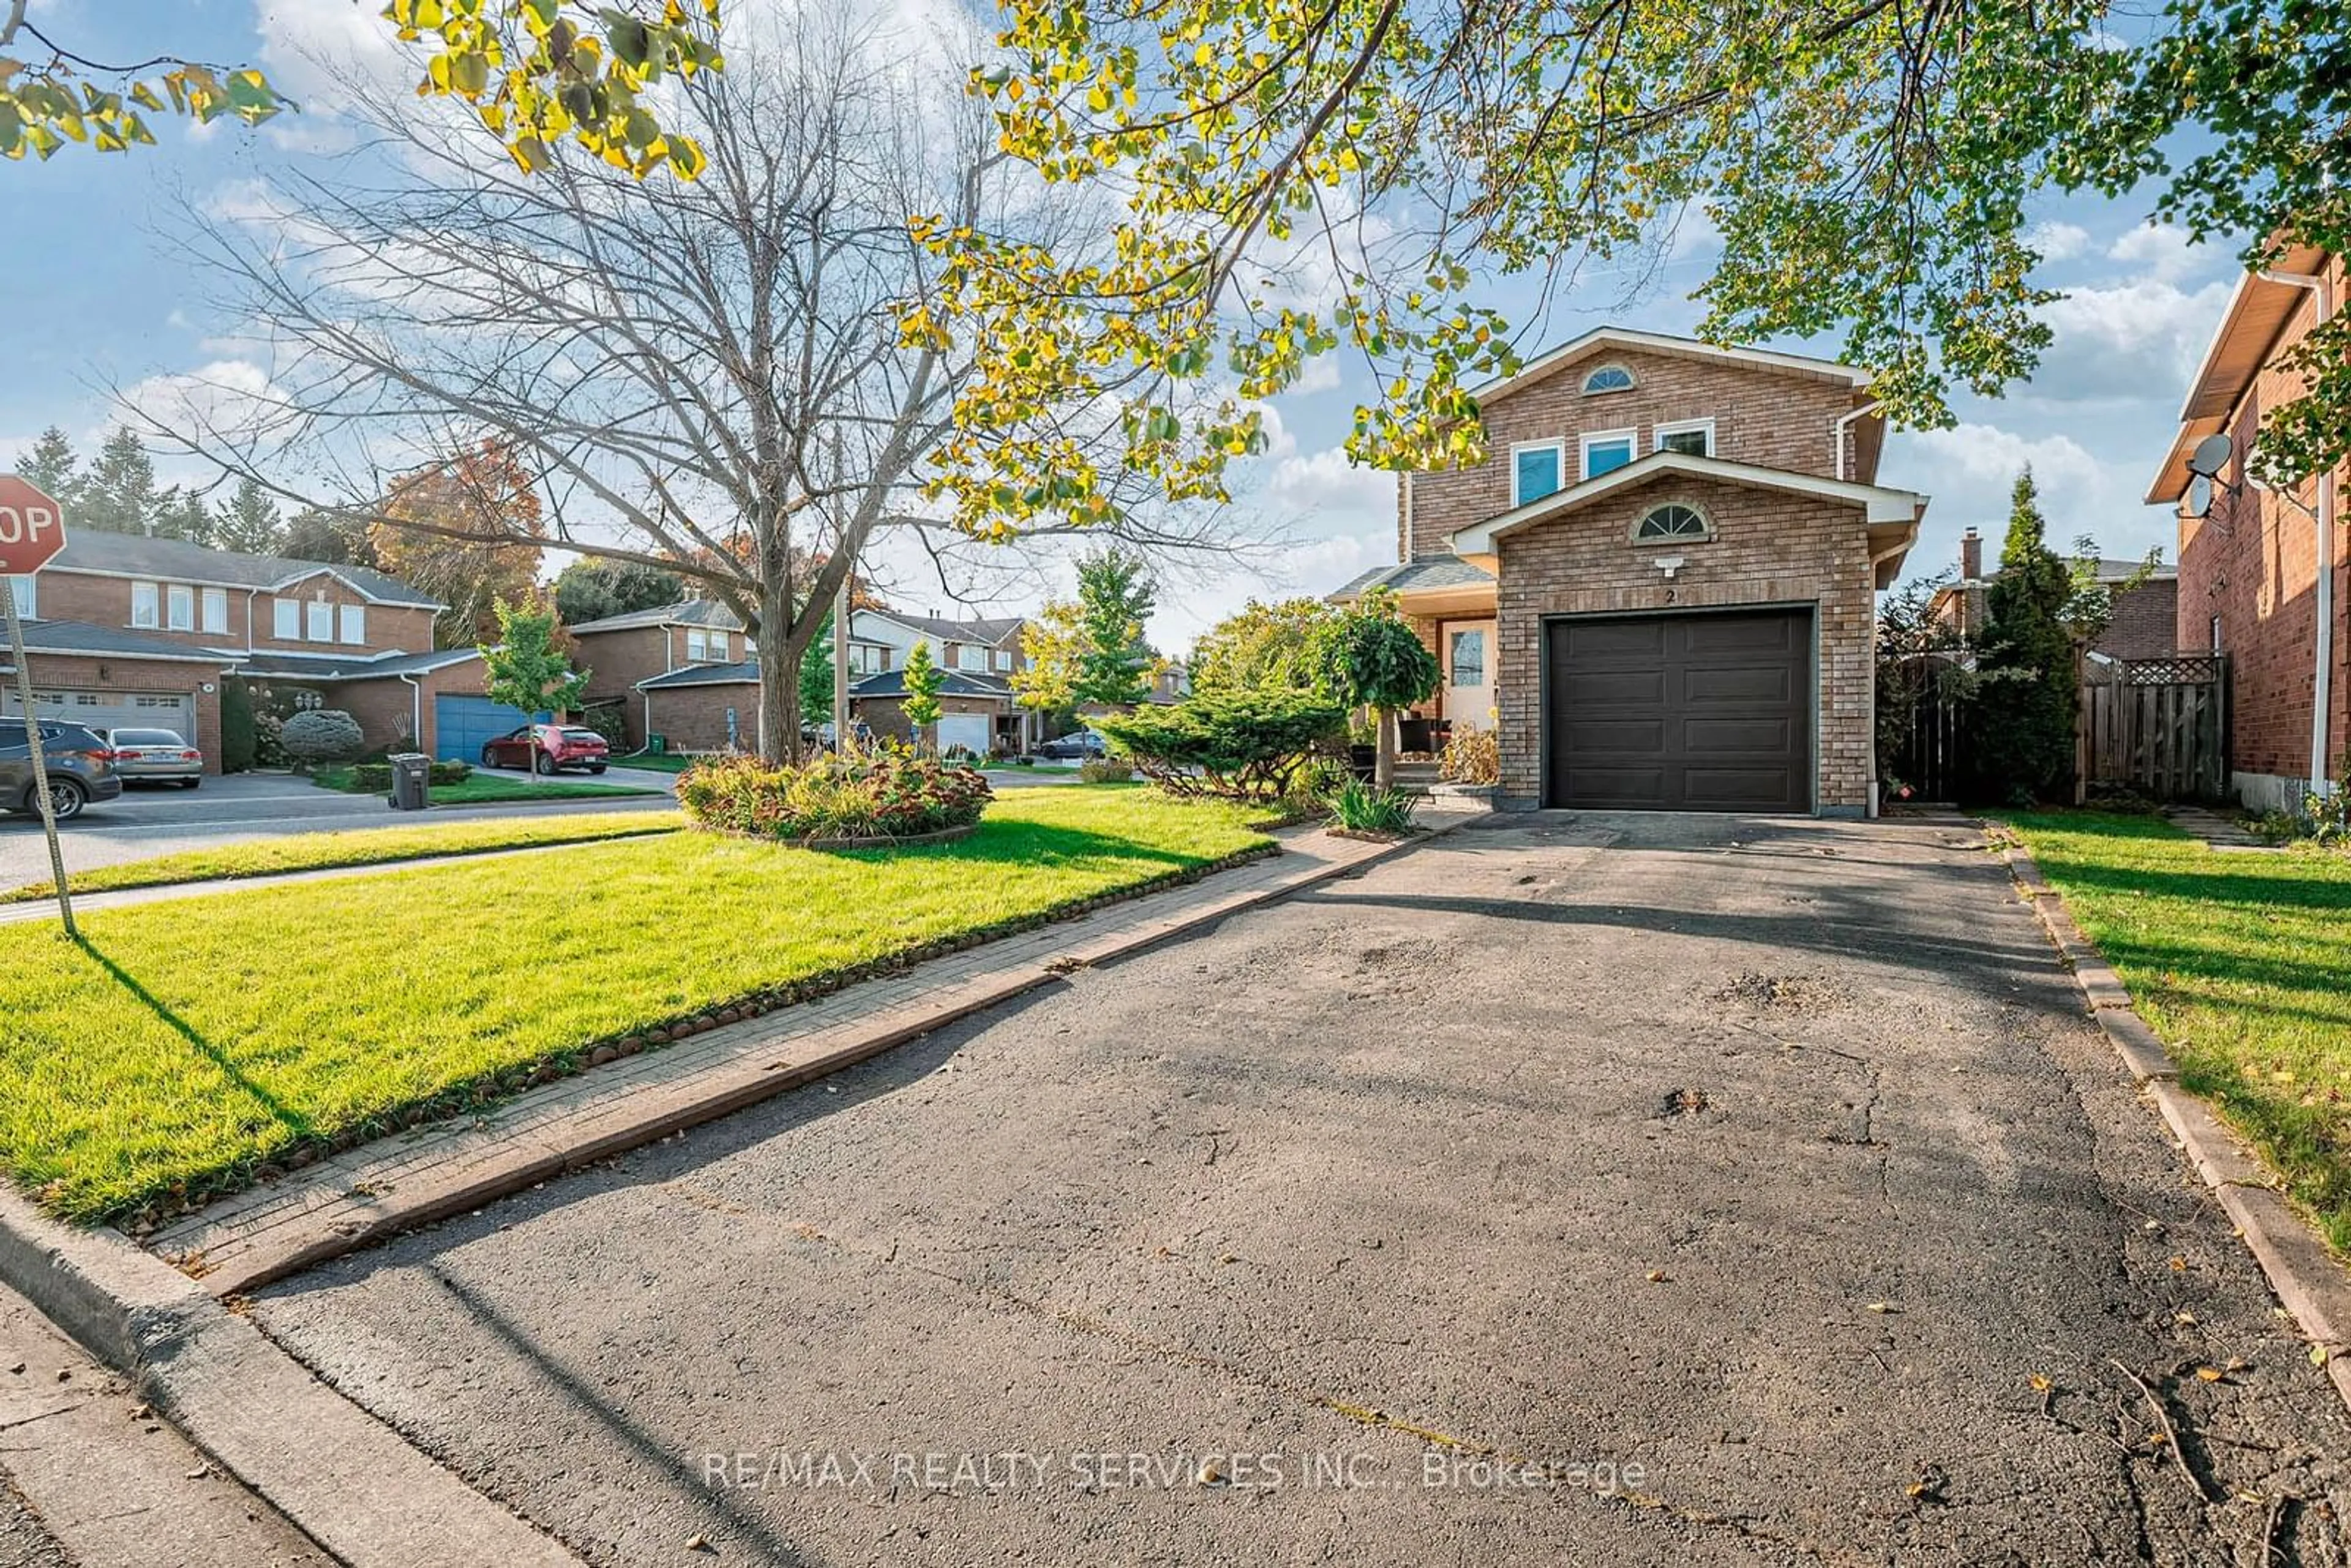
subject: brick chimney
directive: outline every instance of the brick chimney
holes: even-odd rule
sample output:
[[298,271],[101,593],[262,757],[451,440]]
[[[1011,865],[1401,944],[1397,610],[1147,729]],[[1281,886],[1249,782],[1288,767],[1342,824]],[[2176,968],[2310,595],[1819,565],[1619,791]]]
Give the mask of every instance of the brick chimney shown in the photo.
[[1974,581],[1981,579],[1982,542],[1977,528],[1970,526],[1965,529],[1960,543],[1960,575],[1963,581]]

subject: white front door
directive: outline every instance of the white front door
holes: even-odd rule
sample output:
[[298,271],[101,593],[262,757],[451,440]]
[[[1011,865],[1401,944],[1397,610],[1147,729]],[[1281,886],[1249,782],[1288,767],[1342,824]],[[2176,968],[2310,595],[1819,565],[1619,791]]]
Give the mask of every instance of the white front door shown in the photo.
[[1461,728],[1494,728],[1495,691],[1494,687],[1495,622],[1448,622],[1442,624],[1444,682],[1443,716]]

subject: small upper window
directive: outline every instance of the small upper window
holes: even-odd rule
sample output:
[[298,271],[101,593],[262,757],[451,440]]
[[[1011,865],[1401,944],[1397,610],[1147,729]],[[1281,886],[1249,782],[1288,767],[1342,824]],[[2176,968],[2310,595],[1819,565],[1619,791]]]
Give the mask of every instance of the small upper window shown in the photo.
[[705,662],[708,658],[706,632],[698,628],[689,628],[685,634],[686,659],[690,662]]
[[1656,451],[1671,452],[1701,457],[1711,456],[1714,434],[1713,420],[1706,419],[1658,425],[1655,433]]
[[1562,447],[1559,443],[1544,443],[1516,447],[1513,451],[1513,506],[1521,506],[1562,489]]
[[1630,390],[1636,384],[1630,371],[1621,365],[1611,364],[1597,368],[1587,373],[1583,383],[1583,392],[1591,394]]
[[1671,503],[1656,507],[1643,516],[1635,528],[1635,538],[1641,541],[1706,538],[1711,531],[1705,517],[1692,507],[1677,503]]
[[1636,433],[1625,430],[1586,434],[1582,439],[1583,477],[1589,480],[1632,464],[1635,457]]
[[131,625],[136,628],[153,628],[158,625],[160,614],[160,587],[153,582],[133,582],[131,590]]

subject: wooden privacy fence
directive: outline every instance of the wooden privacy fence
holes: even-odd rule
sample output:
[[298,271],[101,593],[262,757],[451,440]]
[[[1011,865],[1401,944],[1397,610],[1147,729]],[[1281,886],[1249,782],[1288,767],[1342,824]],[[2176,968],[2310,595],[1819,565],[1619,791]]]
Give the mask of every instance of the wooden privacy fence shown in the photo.
[[2076,800],[2085,800],[2095,785],[2126,786],[2157,800],[2214,800],[2226,795],[2229,780],[2226,658],[2216,654],[2115,662],[2084,660],[2077,733]]

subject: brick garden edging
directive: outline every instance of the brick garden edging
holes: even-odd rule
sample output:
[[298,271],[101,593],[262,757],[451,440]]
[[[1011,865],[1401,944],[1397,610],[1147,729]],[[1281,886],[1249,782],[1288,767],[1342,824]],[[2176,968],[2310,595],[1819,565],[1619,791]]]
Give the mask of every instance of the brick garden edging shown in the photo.
[[2180,1088],[2168,1049],[2134,1009],[2127,989],[2095,944],[2085,937],[2020,838],[1980,823],[2002,853],[2022,899],[2033,908],[2061,957],[2074,975],[2093,1015],[2145,1096],[2151,1102],[2258,1261],[2275,1295],[2304,1333],[2326,1355],[2325,1369],[2339,1396],[2351,1407],[2351,1280],[2320,1236],[2287,1202],[2273,1172],[2223,1125],[2203,1101]]

